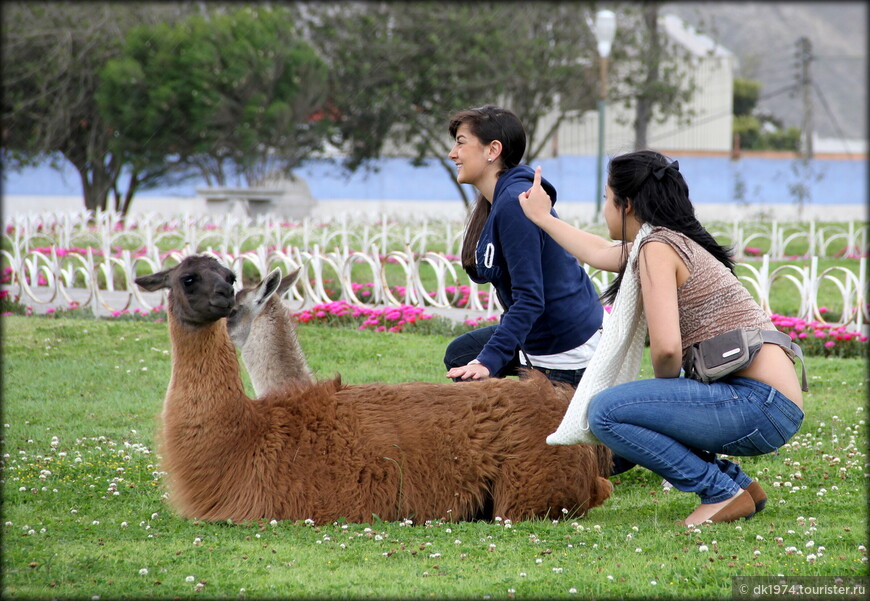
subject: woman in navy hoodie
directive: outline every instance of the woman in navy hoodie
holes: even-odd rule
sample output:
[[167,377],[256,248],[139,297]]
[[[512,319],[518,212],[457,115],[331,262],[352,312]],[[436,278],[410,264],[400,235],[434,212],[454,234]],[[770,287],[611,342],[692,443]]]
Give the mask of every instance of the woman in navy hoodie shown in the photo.
[[[448,377],[458,381],[502,377],[516,373],[516,368],[529,362],[552,380],[567,382],[576,387],[597,345],[603,312],[597,293],[587,274],[577,260],[525,216],[518,200],[519,194],[531,187],[535,172],[526,165],[520,165],[526,148],[526,136],[522,123],[512,111],[490,105],[458,112],[450,119],[449,132],[455,143],[448,156],[457,166],[457,182],[475,185],[480,195],[467,223],[461,254],[461,264],[474,282],[493,283],[504,311],[499,324],[461,335],[448,345],[444,358]],[[556,191],[548,181],[541,182],[555,204]]]

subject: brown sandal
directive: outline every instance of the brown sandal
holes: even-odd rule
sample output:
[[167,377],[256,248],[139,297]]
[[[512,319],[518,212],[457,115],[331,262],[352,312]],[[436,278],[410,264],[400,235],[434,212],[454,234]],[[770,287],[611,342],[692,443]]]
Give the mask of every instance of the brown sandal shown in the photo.
[[733,501],[721,509],[708,520],[714,523],[729,522],[735,521],[741,518],[750,519],[756,512],[755,506],[751,494],[745,494],[742,490]]
[[757,481],[753,481],[745,490],[751,496],[753,501],[755,504],[755,512],[757,513],[761,511],[765,508],[767,500],[767,496],[763,488],[759,485]]

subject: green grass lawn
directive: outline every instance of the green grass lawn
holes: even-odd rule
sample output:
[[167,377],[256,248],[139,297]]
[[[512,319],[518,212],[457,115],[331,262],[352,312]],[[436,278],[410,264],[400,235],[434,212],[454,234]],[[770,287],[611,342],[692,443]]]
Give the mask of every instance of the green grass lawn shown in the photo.
[[[867,484],[866,365],[864,359],[806,358],[811,390],[805,397],[806,420],[801,431],[776,455],[741,459],[742,466],[769,492],[768,508],[752,520],[688,530],[675,524],[697,504],[694,496],[662,488],[660,477],[638,467],[618,477],[612,498],[583,518],[520,522],[309,524],[302,522],[208,523],[178,518],[166,502],[154,439],[157,418],[170,374],[169,340],[165,323],[11,316],[3,319],[3,598],[141,599],[146,598],[449,598],[474,599],[633,598],[730,599],[733,576],[776,576],[867,577]],[[441,358],[449,337],[406,333],[391,334],[307,325],[298,330],[310,364],[320,378],[340,374],[347,383],[445,380]]]

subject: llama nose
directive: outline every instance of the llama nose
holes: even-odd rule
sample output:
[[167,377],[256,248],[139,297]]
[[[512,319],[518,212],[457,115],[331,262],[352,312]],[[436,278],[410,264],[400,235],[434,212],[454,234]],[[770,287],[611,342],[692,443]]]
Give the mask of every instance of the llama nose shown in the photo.
[[235,296],[233,287],[230,284],[223,283],[215,289],[215,296],[221,300],[225,302],[226,306],[232,306],[235,301]]

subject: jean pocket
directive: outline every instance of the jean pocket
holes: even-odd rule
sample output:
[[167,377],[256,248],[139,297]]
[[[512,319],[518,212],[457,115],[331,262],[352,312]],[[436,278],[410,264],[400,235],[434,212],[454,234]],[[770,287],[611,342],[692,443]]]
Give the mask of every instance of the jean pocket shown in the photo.
[[733,442],[723,445],[722,449],[722,453],[733,456],[754,456],[763,455],[775,451],[777,447],[769,443],[764,437],[758,429],[747,435]]
[[805,415],[802,409],[793,402],[784,396],[779,394],[773,405],[782,415],[789,424],[794,426],[792,434],[799,429],[804,419]]

